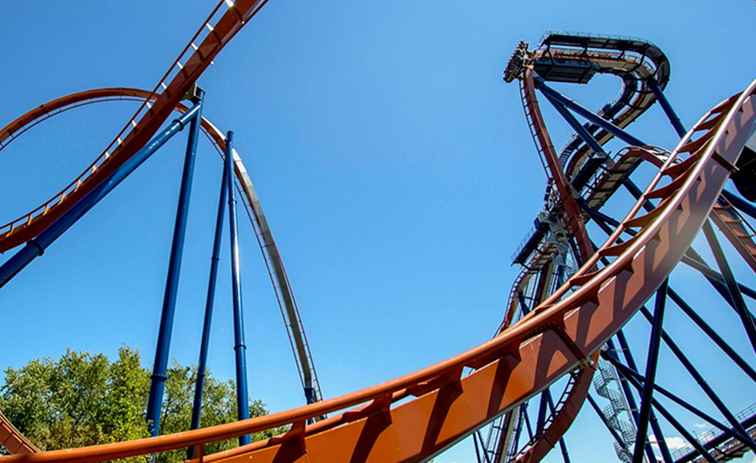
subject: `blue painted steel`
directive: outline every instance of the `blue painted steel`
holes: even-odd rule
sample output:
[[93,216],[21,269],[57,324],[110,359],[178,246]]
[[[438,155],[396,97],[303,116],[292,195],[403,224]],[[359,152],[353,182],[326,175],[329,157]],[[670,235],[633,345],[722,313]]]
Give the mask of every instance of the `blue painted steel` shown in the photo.
[[586,398],[593,409],[613,437],[616,443],[623,449],[627,451],[627,445],[617,432],[611,425],[601,409],[589,392]]
[[[638,406],[627,379],[623,376],[620,376],[620,383],[631,410],[631,414],[637,429],[640,418]],[[628,365],[637,370],[636,365],[623,331],[619,330],[617,333],[617,337],[624,356]],[[649,461],[656,461],[653,450],[648,439],[645,439],[644,450]],[[611,338],[607,344],[611,352],[617,352]],[[654,433],[659,443],[663,440],[663,436],[660,431],[659,434]],[[650,416],[654,417],[653,409]]]
[[[570,460],[567,447],[566,442],[563,435],[559,439],[559,444],[563,462],[566,463],[570,463]],[[556,415],[556,409],[550,395],[551,394],[547,395],[547,400],[548,406],[552,415]]]
[[545,427],[546,422],[547,401],[551,399],[550,396],[550,388],[546,387],[542,392],[540,398],[538,411],[536,425],[536,434],[540,436],[543,432]]
[[590,147],[592,151],[603,158],[608,158],[608,156],[602,147],[588,131],[572,114],[563,104],[547,93],[543,93],[562,116],[572,127],[580,138]]
[[[232,176],[233,168],[232,144],[233,140],[233,131],[228,131],[226,139],[227,143],[225,155],[225,171],[228,202],[232,272],[232,282],[234,337],[235,343],[234,347],[236,366],[237,415],[239,420],[249,419],[249,406],[246,363],[246,351],[241,293],[239,251],[237,227],[236,202]],[[251,442],[249,435],[239,436],[239,445],[245,445]]]
[[[660,350],[663,318],[667,296],[668,279],[665,279],[656,292],[655,305],[650,341],[644,380],[641,396],[641,405],[633,456],[633,463],[642,463],[643,459],[644,446],[648,433],[649,420],[651,416],[652,399],[658,362],[658,355]],[[660,436],[659,445],[665,463],[672,463],[672,458],[663,436]]]
[[554,99],[573,111],[577,113],[606,130],[627,143],[637,146],[646,146],[646,144],[639,139],[635,137],[611,122],[599,116],[575,102],[564,96],[555,90],[546,85],[542,78],[534,77],[535,86],[545,95]]
[[[711,416],[702,411],[671,392],[667,389],[656,384],[653,384],[654,390],[658,392],[713,426],[716,427],[729,436],[735,438],[740,439],[746,444],[747,438],[739,434],[737,430],[728,427]],[[606,352],[602,352],[603,358],[609,361],[618,371],[619,375],[631,376],[641,383],[645,380],[642,375],[619,362],[614,354],[609,354]]]
[[[722,339],[720,335],[707,324],[679,294],[669,287],[668,295],[693,322],[712,339],[715,344],[725,353],[747,374],[756,382],[756,371]],[[700,271],[725,298],[729,295],[723,283],[723,276],[694,260],[683,260],[693,268]],[[617,227],[621,224],[615,219],[587,206],[583,200],[581,203],[582,207],[607,235],[611,235],[613,231],[607,224]],[[756,291],[744,285],[738,283],[739,290],[752,297],[756,295]],[[635,234],[631,230],[627,230],[631,234]],[[694,250],[690,247],[689,251]]]
[[[734,301],[731,297],[724,282],[724,276],[710,268],[692,245],[688,250],[682,262],[699,271],[731,307],[739,314],[740,314]],[[614,231],[606,225],[607,223],[616,227],[619,226],[619,221],[588,207],[583,200],[578,200],[583,208],[608,236]],[[642,194],[639,188],[630,180],[626,178],[622,183],[636,199],[640,199]],[[756,290],[753,289],[739,282],[736,282],[737,286],[742,293],[756,300]],[[646,200],[643,206],[647,211],[653,210],[653,206]],[[633,235],[636,233],[628,229],[623,232]],[[723,193],[727,192],[723,189]]]
[[746,333],[755,352],[756,352],[756,324],[745,302],[731,269],[708,218],[703,225],[704,234],[711,249],[720,270],[724,278],[726,288],[735,309],[740,317]]
[[58,219],[37,237],[31,240],[20,250],[0,267],[0,287],[2,287],[33,260],[43,254],[45,250],[93,207],[135,170],[174,135],[183,129],[186,123],[192,120],[198,114],[200,107],[195,106],[179,118],[175,120],[165,129],[139,150],[107,179],[78,201],[71,209]]
[[206,373],[207,358],[212,321],[219,260],[221,248],[225,209],[227,197],[227,174],[228,164],[224,162],[217,211],[210,269],[202,334],[194,398],[192,410],[191,429],[199,429],[201,412],[204,381]]
[[[686,439],[707,462],[712,463],[717,463],[695,437],[691,435],[683,425],[678,421],[674,417],[662,404],[652,397],[651,400],[652,404],[667,421]],[[642,391],[642,385],[637,379],[631,376],[625,375],[618,369],[621,375],[629,381],[638,391]],[[656,461],[654,456],[651,461]]]
[[[191,121],[186,150],[181,182],[168,269],[155,357],[146,417],[150,434],[156,437],[160,432],[160,419],[165,382],[167,378],[167,370],[177,294],[190,200],[193,175],[196,157],[196,150],[201,120],[201,109],[199,109],[195,118]],[[201,108],[202,102],[202,92],[199,90],[199,101],[195,104]]]
[[747,201],[739,196],[731,192],[726,190],[722,190],[722,195],[734,206],[742,212],[750,216],[751,218],[756,220],[756,207],[755,207]]
[[[744,429],[735,416],[727,407],[711,386],[694,366],[688,357],[666,331],[662,328],[661,335],[662,339],[678,360],[688,372],[694,380],[704,392],[712,403],[719,411],[732,427],[736,429],[741,435],[747,436],[749,432]],[[653,318],[651,313],[647,310],[645,306],[641,306],[640,311],[643,316],[650,322]],[[752,448],[756,451],[756,442],[751,441]],[[638,369],[631,366],[636,371]]]
[[674,128],[680,137],[684,137],[687,132],[685,128],[666,97],[656,81],[653,77],[647,79],[647,83],[656,97]]
[[528,440],[532,440],[534,436],[534,434],[527,409],[528,405],[528,402],[525,402],[523,406],[521,408],[522,412],[522,416],[524,419],[526,425],[526,429],[528,434]]

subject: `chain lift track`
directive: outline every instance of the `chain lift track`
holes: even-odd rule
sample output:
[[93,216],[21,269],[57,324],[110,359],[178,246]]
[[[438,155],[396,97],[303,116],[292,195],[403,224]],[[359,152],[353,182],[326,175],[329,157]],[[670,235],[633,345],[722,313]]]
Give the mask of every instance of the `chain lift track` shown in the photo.
[[[639,311],[648,314],[643,304],[665,283],[668,275],[683,257],[700,229],[707,231],[707,217],[719,204],[721,191],[737,164],[756,123],[756,80],[741,92],[712,107],[683,137],[671,153],[656,152],[634,143],[624,155],[634,150],[659,163],[661,168],[622,221],[618,221],[606,242],[595,248],[585,232],[580,205],[573,194],[570,180],[590,163],[597,150],[577,142],[570,156],[556,156],[534,97],[543,76],[560,69],[524,65],[523,95],[542,159],[552,175],[546,204],[564,204],[566,228],[577,237],[576,272],[557,279],[555,288],[518,319],[508,313],[503,329],[491,340],[443,362],[369,388],[271,415],[168,435],[74,449],[38,451],[0,414],[0,441],[15,454],[0,458],[0,462],[96,462],[193,447],[193,462],[423,462],[527,401],[566,375],[571,378],[542,433],[516,461],[537,461],[563,435],[585,399],[601,348]],[[125,165],[150,139],[175,109],[192,112],[179,104],[214,57],[264,5],[266,1],[223,1],[216,7],[152,92],[130,94],[144,103],[112,143],[83,174],[45,204],[0,229],[0,249],[7,250],[24,243],[32,243],[35,237],[57,223],[77,202]],[[652,93],[624,79],[623,103],[603,110],[619,126],[628,124],[654,102]],[[272,239],[240,157],[234,153],[235,174],[254,216],[259,211],[256,226],[263,250],[274,247]],[[301,324],[285,274],[278,253],[267,251],[266,261],[273,269],[276,290],[287,308],[284,316],[290,328]],[[204,444],[285,426],[285,434],[206,456]],[[35,117],[19,118],[0,132],[0,141],[9,140],[51,112],[86,101],[88,97],[53,108],[42,106]],[[540,50],[544,58],[553,59],[558,47],[572,48],[574,39],[551,37]],[[600,62],[615,63],[636,51],[629,48],[621,53],[576,51]],[[308,381],[303,370],[311,358],[304,338],[294,342],[303,382]],[[645,69],[646,58],[660,58],[646,47],[630,73]],[[206,121],[202,125],[219,148],[223,148],[223,135]],[[614,134],[598,126],[587,128],[602,145]],[[656,83],[666,82],[669,70],[656,62]],[[589,79],[593,70],[582,67],[578,81]],[[601,48],[589,38],[583,38],[584,48]],[[124,97],[101,90],[100,98]],[[572,76],[553,75],[553,80],[577,78]]]

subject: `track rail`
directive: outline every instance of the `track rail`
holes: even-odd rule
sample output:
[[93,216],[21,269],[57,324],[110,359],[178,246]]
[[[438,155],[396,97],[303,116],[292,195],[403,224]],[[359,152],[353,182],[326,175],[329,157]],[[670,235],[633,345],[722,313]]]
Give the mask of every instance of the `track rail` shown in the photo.
[[[274,461],[380,462],[393,461],[418,461],[441,451],[485,423],[524,401],[581,364],[628,320],[664,280],[683,255],[707,217],[730,173],[719,161],[735,163],[756,121],[755,81],[743,93],[720,104],[707,113],[683,139],[611,238],[561,287],[523,319],[493,339],[454,358],[378,386],[281,413],[213,427],[147,439],[81,448],[2,457],[0,462],[39,461],[102,461],[201,444],[284,425],[291,425],[288,434],[198,459],[209,462]],[[662,200],[654,211],[640,216],[644,200],[656,198]],[[636,236],[623,243],[616,242],[624,229],[636,230]],[[341,413],[311,425],[306,424],[310,418],[333,412]],[[610,264],[595,271],[601,258],[611,259]],[[476,370],[462,378],[465,366]]]
[[0,410],[0,444],[13,454],[24,454],[37,452],[40,450],[14,426],[6,416]]
[[[211,64],[213,59],[235,35],[265,4],[267,0],[226,0],[218,2],[212,11],[150,93],[150,98],[146,99],[103,152],[77,177],[59,192],[34,209],[0,227],[0,252],[4,252],[37,236],[67,211],[81,198],[105,180],[147,142],[169,116],[180,101],[184,99],[203,71]],[[22,116],[0,132],[0,140],[7,139],[29,122]],[[43,106],[38,108],[39,115],[47,110]],[[34,118],[33,110],[27,116]]]
[[[277,295],[292,344],[300,376],[305,388],[308,403],[323,399],[309,347],[294,298],[293,291],[288,280],[283,262],[264,214],[253,184],[242,159],[237,151],[233,149],[234,174],[241,191],[245,206],[254,218],[255,232],[261,241],[261,246],[267,264],[270,268],[270,277]],[[108,101],[122,100],[140,102],[154,100],[154,96],[151,92],[140,89],[121,87],[86,90],[70,94],[53,100],[41,105],[18,118],[9,125],[15,130],[10,130],[7,126],[0,130],[0,152],[31,128],[48,119],[69,110],[85,105]],[[0,443],[11,453],[29,453],[38,451],[34,444],[22,435],[0,411]],[[224,133],[207,119],[203,116],[200,127],[219,153],[225,153],[226,141]],[[175,110],[180,113],[185,113],[190,109],[179,102]]]

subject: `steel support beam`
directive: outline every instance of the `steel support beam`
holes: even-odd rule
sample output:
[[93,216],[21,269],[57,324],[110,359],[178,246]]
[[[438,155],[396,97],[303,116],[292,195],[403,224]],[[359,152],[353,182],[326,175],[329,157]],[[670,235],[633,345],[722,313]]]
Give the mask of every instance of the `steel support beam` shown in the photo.
[[526,402],[521,409],[522,411],[522,415],[524,419],[529,440],[533,440],[534,434],[533,429],[530,421],[528,412],[527,411],[528,403]]
[[[737,419],[720,398],[713,389],[693,365],[685,354],[671,337],[662,328],[661,333],[662,339],[698,385],[726,419],[731,426],[744,436],[748,435],[747,431],[742,427]],[[641,306],[640,311],[650,323],[654,319],[645,306]],[[630,365],[632,369],[636,370],[638,369]]]
[[[748,437],[742,435],[736,430],[728,427],[711,416],[707,414],[662,386],[655,384],[653,386],[654,390],[658,392],[705,421],[718,428],[730,437],[741,440],[744,444],[748,445]],[[642,375],[619,362],[615,355],[607,353],[602,353],[603,358],[610,362],[618,371],[622,375],[631,376],[640,383],[645,384],[645,380]]]
[[542,78],[536,76],[534,79],[535,86],[539,90],[550,100],[554,99],[569,109],[575,112],[625,142],[635,146],[647,146],[644,142],[630,134],[623,129],[611,122],[597,115],[593,112],[564,96],[555,90],[549,87]]
[[[626,361],[633,369],[638,370],[633,356],[626,338],[622,330],[619,330],[617,334],[617,338],[622,349]],[[649,413],[649,420],[656,439],[660,446],[666,446],[666,441],[653,411],[652,409]],[[651,445],[644,434],[643,439],[646,454],[650,462],[651,461],[656,461]],[[636,429],[640,428],[640,413],[639,411],[635,414],[636,420]],[[632,398],[632,394],[630,390],[630,395]]]
[[[741,435],[746,436],[748,435],[738,421],[712,389],[669,335],[662,328],[661,333],[661,339],[667,344],[670,349],[704,392],[728,421]],[[629,366],[634,370],[638,370],[630,352],[628,343],[620,329],[617,336],[625,355],[626,360]],[[649,322],[653,323],[653,317],[645,306],[641,306],[640,311]],[[655,419],[652,412],[651,419],[652,428],[656,431]],[[656,436],[658,442],[662,442],[661,432]],[[602,263],[607,264],[605,258],[602,258]],[[753,445],[752,439],[750,444]]]
[[744,299],[721,247],[709,219],[703,223],[703,231],[720,270],[724,278],[727,290],[737,312],[740,317],[746,333],[755,352],[756,352],[756,325],[752,316],[748,308],[745,303]]
[[756,383],[756,372],[730,345],[726,343],[722,337],[701,318],[683,298],[670,287],[668,291],[668,296],[703,332],[707,334],[712,341],[737,365]]
[[[570,460],[566,443],[563,435],[559,439],[559,445],[563,462],[566,463],[570,463]],[[550,394],[548,394],[546,398],[551,414],[553,415],[557,412],[553,402]]]
[[[198,429],[200,425],[204,380],[205,378],[210,335],[211,330],[218,270],[221,248],[225,209],[227,197],[227,172],[228,164],[224,162],[217,209],[208,283],[200,350],[192,411],[191,429]],[[230,152],[226,150],[225,156],[229,156]]]
[[756,220],[756,208],[750,203],[744,199],[737,195],[727,190],[723,189],[721,193],[732,205],[740,211],[751,217],[752,219]]
[[659,102],[675,130],[681,138],[685,136],[687,132],[679,118],[673,109],[670,103],[656,81],[653,77],[649,77],[646,81]]
[[[228,202],[231,260],[234,342],[237,403],[237,418],[241,420],[249,418],[249,404],[246,363],[246,349],[241,291],[239,250],[235,191],[233,187],[233,160],[231,155],[233,148],[233,132],[229,131],[226,137],[226,150],[224,171],[226,179]],[[239,439],[239,445],[249,444],[251,440],[249,435],[241,435]]]
[[[708,463],[717,463],[706,450],[698,441],[695,437],[690,434],[687,430],[680,422],[676,420],[672,414],[655,399],[651,396],[651,402],[654,408],[679,432],[704,458]],[[641,391],[643,387],[639,381],[629,376],[625,376],[632,385],[639,391]]]
[[[180,274],[183,251],[196,156],[196,152],[201,120],[201,110],[199,110],[195,118],[191,121],[189,131],[174,228],[159,329],[146,417],[150,434],[155,437],[160,434],[161,411],[168,365],[170,348]],[[199,107],[202,103],[203,92],[198,90]]]
[[[710,326],[686,303],[682,297],[671,288],[669,288],[668,295],[686,314],[704,332],[742,369],[753,379],[756,380],[756,373]],[[722,282],[725,278],[720,274],[712,270],[703,262],[701,257],[690,247],[687,253],[691,256],[686,256],[683,261],[703,274],[706,279],[727,299],[730,294]],[[620,225],[616,220],[582,204],[584,209],[606,234],[611,234],[611,230],[606,223],[616,226]],[[754,292],[751,288],[736,282],[738,289],[752,297]],[[737,311],[730,296],[728,302]]]
[[44,254],[45,250],[98,203],[153,154],[198,115],[201,106],[196,105],[179,118],[171,122],[168,127],[158,134],[147,144],[139,150],[107,179],[78,201],[69,211],[64,214],[37,237],[31,240],[13,256],[0,266],[0,288],[4,286],[17,274],[36,258]]
[[627,445],[621,437],[614,428],[610,426],[609,422],[601,409],[592,396],[588,393],[587,398],[589,403],[602,422],[609,431],[612,436],[619,446],[625,450],[628,451]]
[[563,104],[551,95],[547,93],[543,93],[560,114],[568,123],[582,140],[590,147],[593,152],[599,155],[603,158],[608,158],[608,155],[594,137],[588,131],[572,114]]
[[547,388],[543,390],[540,396],[537,419],[536,426],[536,435],[541,435],[544,431],[546,418],[547,406],[548,399],[550,398],[550,390],[548,386]]
[[[641,402],[640,415],[633,455],[633,463],[642,463],[644,442],[647,438],[653,391],[658,363],[663,319],[667,296],[668,279],[665,279],[657,290],[655,301],[655,308],[645,374],[645,379],[641,395]],[[664,461],[669,463],[673,461],[662,435],[657,443],[660,448]]]
[[[725,285],[723,276],[709,267],[695,249],[690,246],[686,252],[681,261],[687,265],[700,272],[733,308],[735,307]],[[610,236],[613,231],[609,226],[619,227],[621,222],[601,212],[587,206],[584,201],[580,201],[581,206],[603,231]],[[752,299],[756,299],[756,290],[753,289],[739,282],[735,282],[742,293]],[[624,232],[631,236],[635,236],[636,232],[627,228]]]

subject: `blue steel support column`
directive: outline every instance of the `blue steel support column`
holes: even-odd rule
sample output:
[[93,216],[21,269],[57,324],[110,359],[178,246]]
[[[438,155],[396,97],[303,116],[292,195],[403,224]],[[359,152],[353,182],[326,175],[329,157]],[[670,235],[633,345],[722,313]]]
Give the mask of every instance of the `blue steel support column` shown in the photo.
[[611,122],[599,116],[575,102],[565,97],[555,90],[547,86],[541,77],[535,77],[534,82],[536,87],[551,100],[556,100],[568,108],[584,117],[620,139],[632,145],[639,146],[647,145],[639,139],[635,137]]
[[[745,436],[740,434],[738,430],[733,428],[729,428],[724,424],[679,397],[664,387],[654,384],[654,390],[658,392],[674,402],[718,429],[729,436],[739,439],[748,446],[751,439]],[[639,373],[620,363],[614,354],[610,354],[607,352],[602,352],[602,357],[613,365],[617,370],[621,377],[626,376],[630,376],[642,384],[644,380],[643,376]]]
[[687,132],[674,110],[656,81],[652,76],[647,81],[647,83],[656,97],[674,128],[680,137],[684,137]]
[[[215,293],[220,252],[227,195],[227,179],[226,170],[229,166],[224,162],[216,219],[211,261],[202,334],[193,406],[192,410],[191,429],[199,429],[202,403],[203,390],[206,368],[210,334],[213,314]],[[229,156],[228,150],[225,155]]]
[[[651,397],[652,404],[667,421],[692,445],[707,462],[712,463],[717,463],[708,452],[694,436],[690,434],[682,424],[660,403],[655,398]],[[636,379],[631,376],[627,376],[623,375],[638,391],[642,391],[642,384]]]
[[550,400],[550,388],[548,387],[542,391],[540,398],[537,418],[536,427],[536,435],[540,436],[544,430],[546,418],[547,404],[548,400]]
[[735,309],[740,317],[745,330],[754,351],[756,351],[756,325],[752,316],[746,304],[722,249],[708,218],[703,225],[703,230],[706,238],[725,281],[726,288]]
[[16,274],[22,270],[32,261],[43,254],[46,249],[118,185],[170,139],[174,135],[183,129],[187,122],[191,121],[198,113],[200,108],[198,104],[181,117],[175,120],[165,129],[139,150],[107,179],[82,198],[67,212],[58,219],[37,237],[31,240],[27,244],[0,267],[0,288],[6,285]]
[[522,412],[522,416],[525,422],[526,428],[528,435],[528,439],[531,440],[534,438],[534,433],[532,427],[527,409],[528,407],[528,402],[524,402],[526,403],[521,408]]
[[[513,456],[513,452],[516,452],[519,446],[519,443],[522,432],[523,426],[522,410],[522,406],[517,408],[517,412],[518,416],[517,425],[512,443],[509,449],[503,449],[504,454],[499,456],[500,461],[509,461]],[[505,458],[500,458],[503,456]]]
[[[637,430],[640,420],[639,410],[632,391],[629,387],[628,381],[624,376],[620,376],[620,383],[631,407],[631,411]],[[617,338],[626,361],[633,369],[638,370],[626,339],[621,328],[617,333]],[[649,461],[656,461],[653,450],[648,439],[644,439],[644,449]],[[663,442],[659,445],[667,445],[663,435],[660,430],[659,435],[654,434],[658,442]],[[608,343],[610,350],[615,351],[611,338]],[[655,419],[652,422],[653,424],[656,420],[652,410],[650,416]]]
[[[660,348],[661,340],[663,318],[667,295],[668,279],[665,279],[659,288],[656,293],[655,308],[652,326],[650,343],[645,373],[645,377],[641,397],[641,404],[639,421],[633,455],[633,463],[642,463],[643,459],[644,444],[647,438],[649,422],[651,411],[653,390],[658,362],[658,356]],[[665,462],[671,462],[672,459],[667,446],[662,443],[663,438],[658,442]]]
[[[700,272],[722,296],[736,311],[737,309],[730,296],[724,283],[724,276],[708,267],[692,246],[683,258],[682,262]],[[580,205],[607,235],[611,235],[613,231],[608,225],[618,227],[621,223],[613,218],[594,209],[588,207],[583,200],[579,201]],[[753,299],[756,299],[756,290],[736,281],[736,285],[743,294],[748,296]],[[622,230],[629,235],[634,236],[636,234],[632,229]]]
[[[566,445],[566,441],[564,440],[564,436],[559,438],[559,444],[563,462],[566,463],[570,463],[570,460],[567,447]],[[550,411],[552,415],[556,413],[556,410],[554,404],[550,395],[547,396],[547,401]]]
[[[159,436],[162,403],[167,372],[176,301],[186,229],[196,155],[196,150],[201,120],[201,109],[190,125],[183,169],[175,222],[168,270],[156,350],[146,416],[149,430],[152,436]],[[203,92],[198,89],[198,106],[202,104]]]
[[[754,380],[756,380],[756,371],[726,343],[722,337],[705,322],[679,294],[670,287],[668,289],[668,295],[693,322],[712,339],[713,342],[724,352],[747,374]],[[607,224],[617,227],[621,224],[617,220],[589,207],[582,201],[581,206],[597,224],[607,235],[611,235],[612,230]],[[726,286],[714,277],[725,279],[721,275],[700,264],[693,262],[686,262],[695,269],[701,271],[706,279],[721,293],[726,300],[729,296]],[[748,294],[753,297],[754,292],[751,288],[736,282],[737,286],[743,293]],[[729,299],[730,304],[735,307],[730,297]],[[635,235],[631,230],[627,230],[631,235]],[[690,247],[689,251],[694,250]]]
[[726,190],[722,190],[722,195],[734,206],[739,210],[744,213],[748,215],[753,219],[756,219],[756,208],[750,203],[731,192]]
[[[225,159],[225,170],[228,203],[231,255],[234,337],[235,343],[234,347],[236,367],[237,414],[239,420],[249,418],[249,407],[246,362],[246,351],[241,293],[239,254],[235,193],[233,187],[233,131],[228,131],[226,139],[227,145]],[[239,439],[239,445],[245,445],[251,442],[249,435],[241,435]]]
[[592,394],[588,393],[586,398],[593,409],[613,437],[615,441],[620,447],[626,451],[628,450],[626,444],[615,429],[611,426],[608,420],[599,406],[591,395]]
[[576,132],[581,139],[589,146],[593,152],[606,159],[608,156],[601,146],[597,141],[588,131],[572,114],[565,106],[548,93],[543,93],[555,108]]

